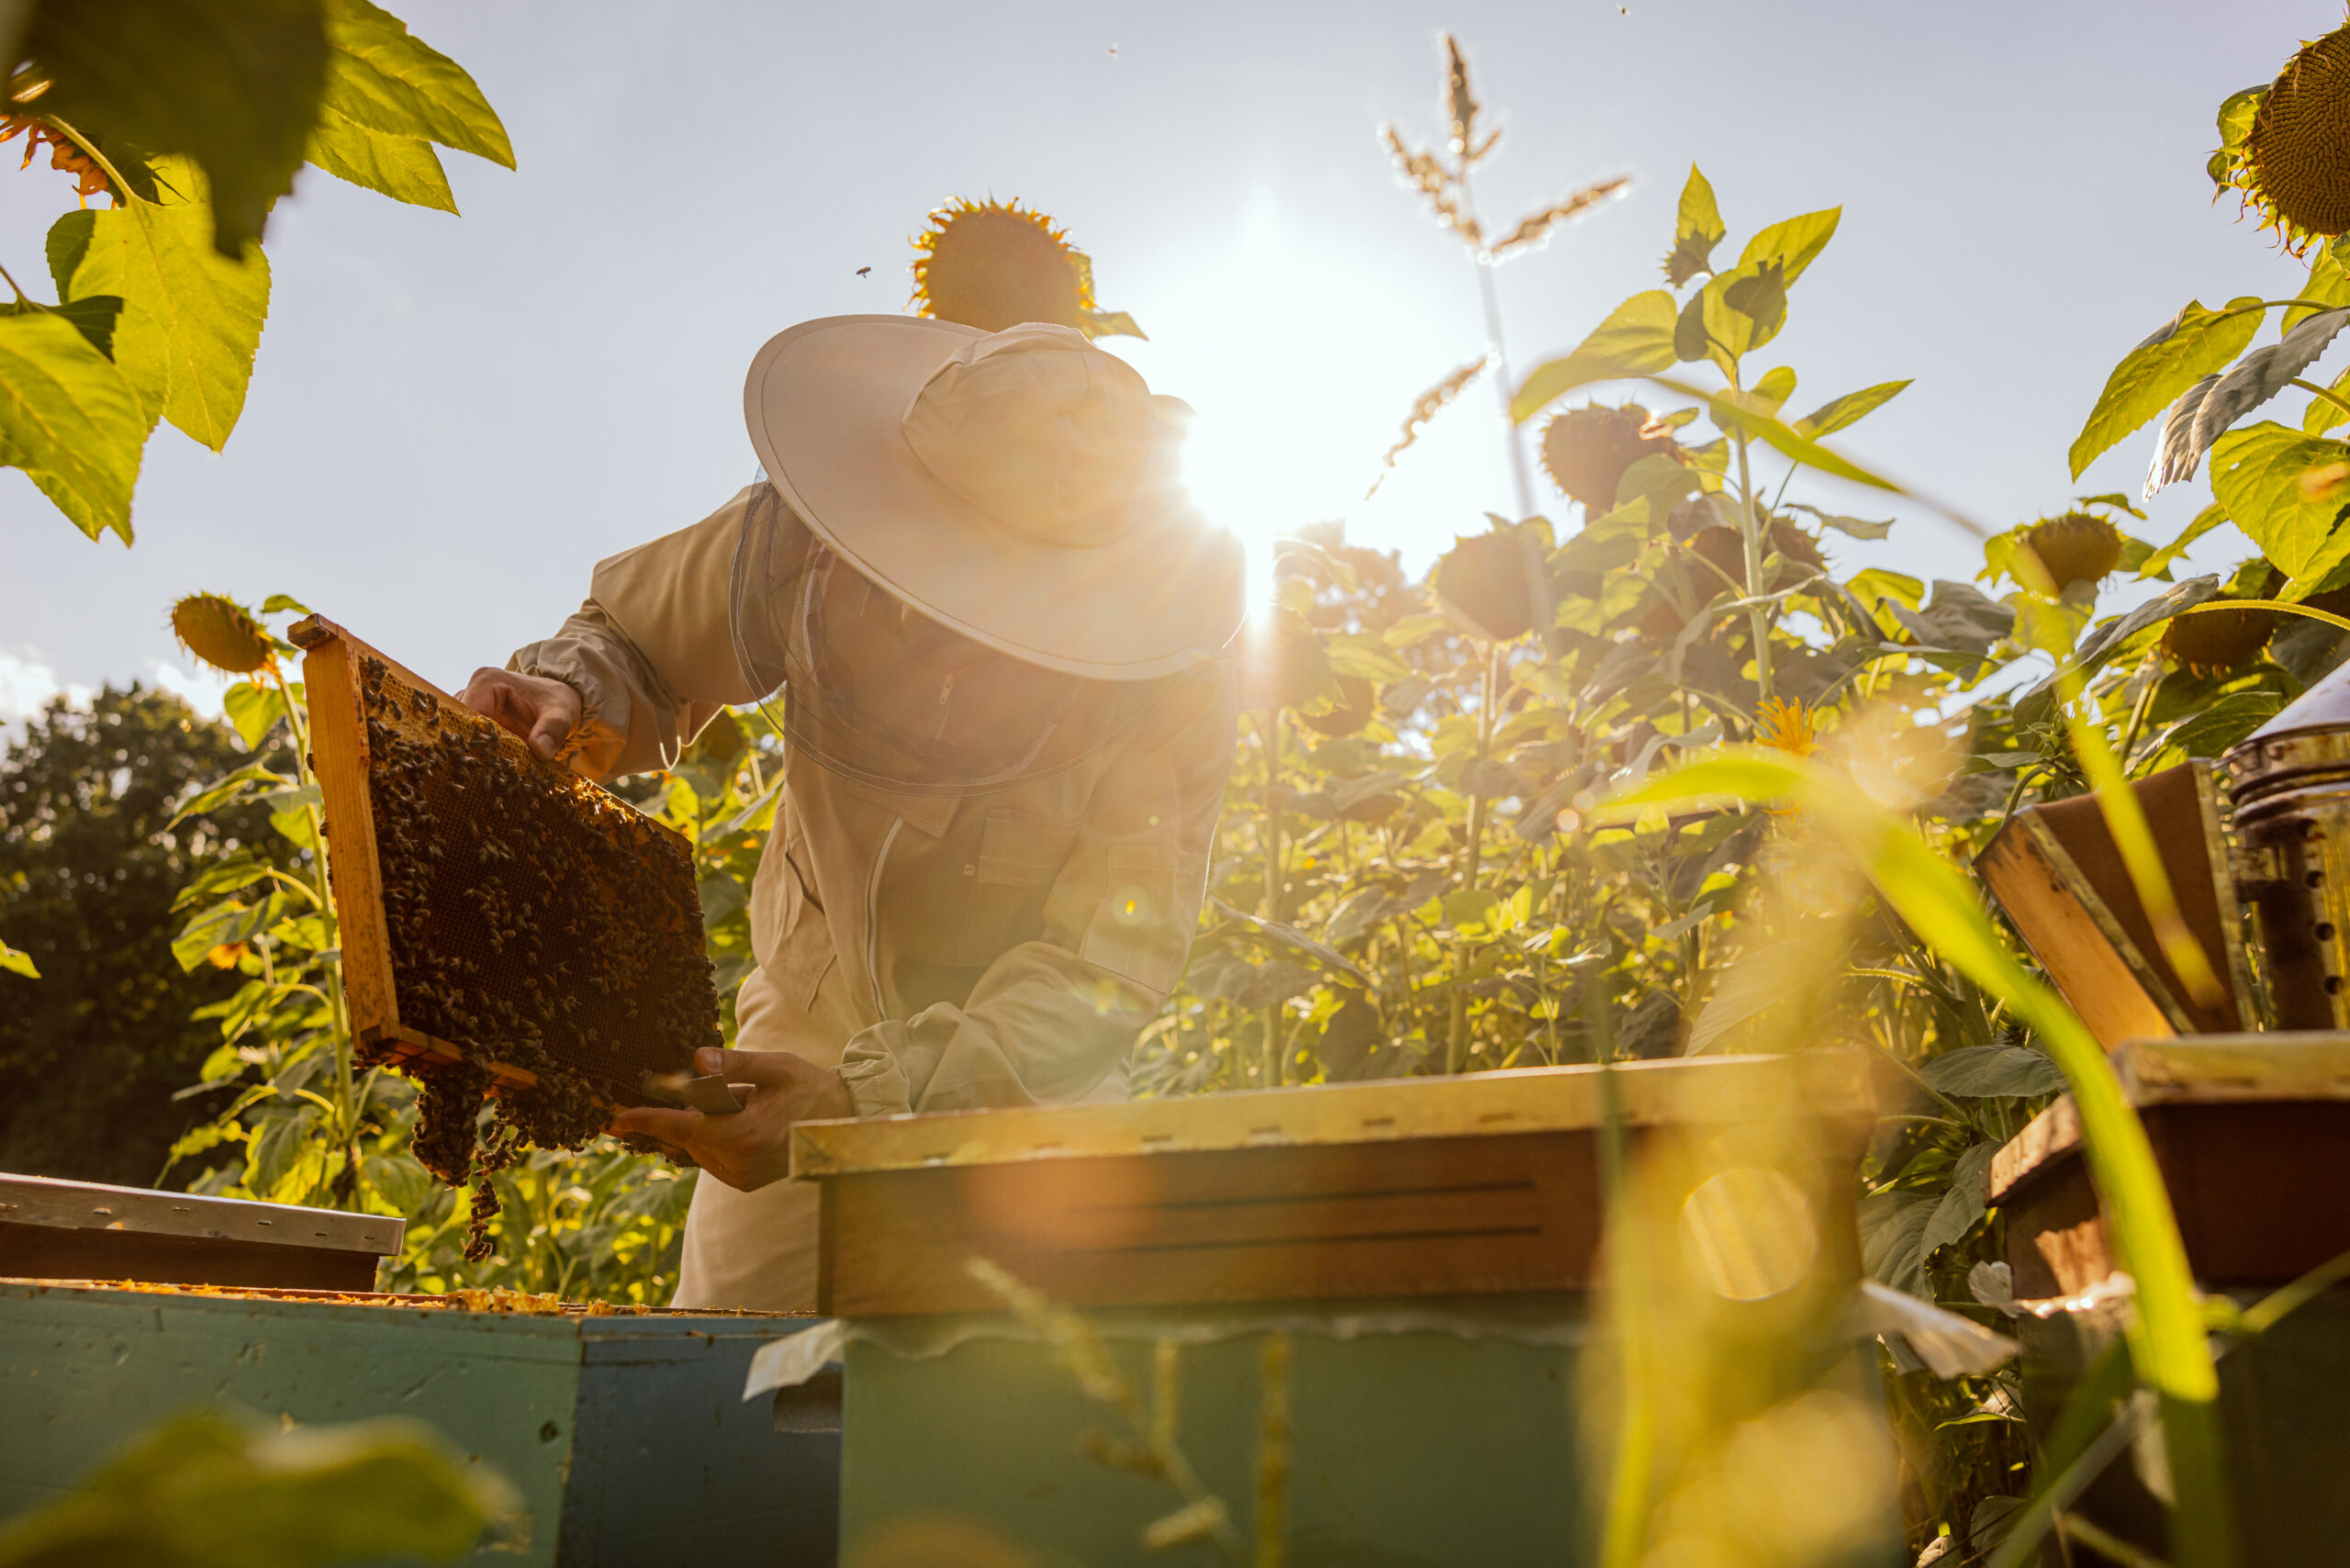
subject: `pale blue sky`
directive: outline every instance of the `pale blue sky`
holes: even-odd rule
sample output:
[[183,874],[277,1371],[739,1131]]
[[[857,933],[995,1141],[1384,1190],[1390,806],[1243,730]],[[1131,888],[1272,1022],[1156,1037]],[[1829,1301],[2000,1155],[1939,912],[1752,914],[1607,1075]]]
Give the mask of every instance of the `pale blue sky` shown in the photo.
[[[1679,185],[1693,158],[1714,180],[1734,247],[1763,222],[1841,202],[1842,230],[1795,291],[1790,324],[1773,350],[1802,373],[1796,406],[1903,375],[1918,385],[1842,440],[1852,454],[2002,527],[2086,490],[2137,489],[2151,437],[2138,435],[2073,486],[2063,457],[2113,361],[2188,298],[2289,293],[2298,270],[2208,195],[2213,108],[2342,17],[2328,0],[1751,5],[1712,0],[1198,5],[620,3],[609,0],[394,0],[417,31],[473,70],[513,134],[518,173],[448,154],[463,218],[400,207],[310,171],[269,229],[276,295],[245,420],[219,458],[165,431],[151,446],[136,504],[137,546],[86,543],[14,473],[0,476],[0,696],[146,676],[178,660],[163,616],[178,592],[293,593],[448,684],[549,630],[581,595],[595,558],[697,519],[750,476],[740,381],[757,343],[799,319],[905,306],[909,237],[952,195],[1021,196],[1058,215],[1093,258],[1102,303],[1135,314],[1153,341],[1112,340],[1161,389],[1192,400],[1213,435],[1208,486],[1247,537],[1329,515],[1417,566],[1509,498],[1487,393],[1446,414],[1369,507],[1359,499],[1412,397],[1481,346],[1474,283],[1455,241],[1433,229],[1373,140],[1382,118],[1434,141],[1437,31],[1458,31],[1508,133],[1482,195],[1502,218],[1596,176],[1629,173],[1637,188],[1500,274],[1518,369],[1567,348],[1624,296],[1657,286]],[[25,277],[67,189],[62,175],[0,171],[0,257]],[[1886,545],[1845,549],[1919,575],[1972,575],[1975,546],[1913,507]],[[2166,539],[2209,496],[2201,481],[2162,498],[2147,532]],[[2232,560],[2243,542],[2221,538],[2199,556]]]

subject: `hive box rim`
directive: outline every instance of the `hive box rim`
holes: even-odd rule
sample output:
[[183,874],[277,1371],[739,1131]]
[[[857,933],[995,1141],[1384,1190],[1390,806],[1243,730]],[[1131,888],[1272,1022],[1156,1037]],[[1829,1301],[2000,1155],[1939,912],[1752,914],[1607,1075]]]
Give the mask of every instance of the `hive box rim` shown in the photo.
[[0,1171],[0,1221],[66,1228],[114,1230],[151,1234],[296,1245],[386,1256],[398,1252],[408,1221],[399,1218],[152,1189],[143,1189]]
[[1642,1127],[1679,1120],[1729,1120],[1779,1098],[1794,1080],[1807,1110],[1822,1118],[1863,1120],[1874,1110],[1874,1063],[1862,1050],[1825,1049],[1791,1055],[1655,1058],[1601,1067],[1583,1064],[1427,1078],[1271,1089],[1204,1096],[1055,1106],[1006,1107],[798,1124],[792,1131],[792,1175],[822,1180],[873,1172],[998,1164],[1041,1159],[1074,1159],[1588,1130],[1608,1120],[1606,1077],[1611,1073],[1625,1124]]

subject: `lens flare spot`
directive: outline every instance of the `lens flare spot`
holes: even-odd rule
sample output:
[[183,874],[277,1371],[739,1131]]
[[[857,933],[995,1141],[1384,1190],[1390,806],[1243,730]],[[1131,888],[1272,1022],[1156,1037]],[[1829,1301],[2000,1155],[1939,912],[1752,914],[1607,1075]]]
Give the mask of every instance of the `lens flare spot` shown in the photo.
[[1710,1289],[1731,1301],[1757,1301],[1785,1292],[1800,1282],[1809,1271],[1818,1249],[1818,1226],[1809,1202],[1799,1187],[1783,1173],[1767,1168],[1741,1167],[1717,1174],[1696,1187],[1683,1204],[1680,1227],[1682,1248],[1688,1265]]

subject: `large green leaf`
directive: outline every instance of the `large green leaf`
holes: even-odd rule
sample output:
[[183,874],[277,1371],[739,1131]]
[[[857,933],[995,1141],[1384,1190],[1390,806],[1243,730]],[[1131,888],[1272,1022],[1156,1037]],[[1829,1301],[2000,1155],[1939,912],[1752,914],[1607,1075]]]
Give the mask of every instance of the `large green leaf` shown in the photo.
[[2046,1054],[2020,1045],[1962,1047],[1942,1053],[1925,1063],[1919,1075],[1927,1085],[1948,1096],[1965,1098],[2035,1097],[2057,1092],[2065,1087],[2063,1073]]
[[366,0],[326,0],[327,36],[331,46],[323,102],[357,125],[393,137],[420,138],[513,167],[515,158],[505,129],[467,72],[412,35],[402,21]]
[[2192,300],[2167,324],[2135,347],[2114,369],[2068,455],[2071,474],[2076,479],[2094,459],[2154,418],[2196,382],[2231,364],[2256,336],[2263,312],[2260,298],[2247,296],[2232,300],[2224,309],[2213,311]]
[[[150,429],[160,416],[215,452],[224,445],[241,410],[269,300],[270,274],[258,246],[251,246],[241,263],[220,256],[209,246],[210,213],[199,196],[162,206],[133,198],[118,209],[68,215],[51,241],[52,253],[73,260],[71,296],[118,295],[126,302],[115,334],[115,361],[139,397]],[[202,190],[194,170],[174,159],[160,163],[181,189]]]
[[2328,570],[2350,551],[2350,538],[2336,528],[2346,499],[2336,486],[2312,498],[2303,495],[2302,476],[2330,465],[2350,462],[2350,443],[2311,437],[2274,421],[2264,421],[2222,436],[2212,449],[2210,478],[2216,500],[2277,568],[2295,579]]
[[0,461],[23,469],[72,521],[92,539],[110,528],[128,543],[132,538],[129,510],[146,432],[138,400],[120,373],[72,322],[55,313],[31,312],[0,318]]
[[36,11],[24,48],[51,84],[39,100],[39,113],[90,134],[106,146],[119,142],[190,158],[207,174],[214,200],[203,242],[232,259],[260,235],[273,203],[292,187],[326,80],[327,36],[318,0],[50,0]]
[[1526,379],[1511,402],[1512,418],[1521,423],[1564,393],[1589,383],[1642,375],[1667,369],[1676,362],[1673,339],[1678,309],[1670,292],[1652,289],[1624,301],[1566,357],[1539,365]]
[[308,161],[341,179],[409,204],[453,213],[458,210],[441,162],[430,141],[422,138],[389,135],[357,123],[330,104],[323,106],[308,151]]

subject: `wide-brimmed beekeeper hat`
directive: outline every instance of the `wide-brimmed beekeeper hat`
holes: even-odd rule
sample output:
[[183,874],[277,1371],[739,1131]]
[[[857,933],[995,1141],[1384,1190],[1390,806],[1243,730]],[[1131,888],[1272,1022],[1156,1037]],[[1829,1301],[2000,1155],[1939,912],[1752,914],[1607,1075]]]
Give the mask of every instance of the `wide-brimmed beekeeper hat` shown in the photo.
[[751,439],[774,488],[824,545],[890,594],[967,637],[1038,666],[1092,680],[1145,681],[1174,673],[1215,655],[1235,633],[1244,613],[1243,555],[1237,539],[1207,521],[1187,498],[1176,467],[1186,405],[1151,394],[1138,372],[1069,328],[1032,323],[992,334],[926,318],[862,314],[806,321],[769,340],[752,362],[744,398]]

